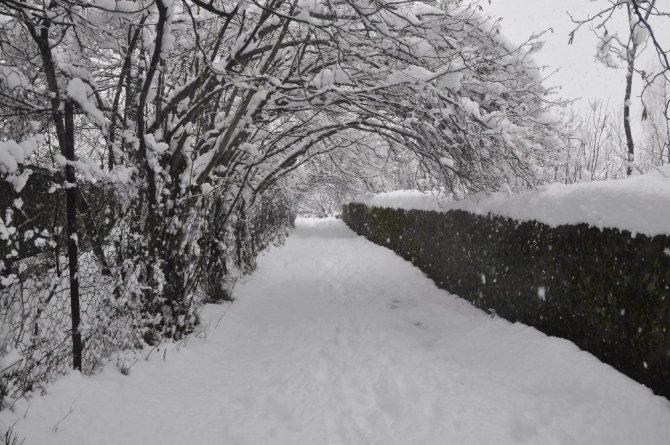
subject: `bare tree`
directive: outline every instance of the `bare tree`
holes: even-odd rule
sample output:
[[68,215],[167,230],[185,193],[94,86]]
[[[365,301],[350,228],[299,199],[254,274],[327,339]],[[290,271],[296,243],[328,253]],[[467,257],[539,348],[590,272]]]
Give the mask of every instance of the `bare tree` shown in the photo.
[[[605,7],[593,15],[585,18],[579,18],[571,17],[576,26],[571,32],[569,38],[569,43],[573,43],[576,31],[586,25],[591,25],[593,31],[599,39],[596,57],[607,66],[615,68],[622,62],[626,70],[623,100],[623,124],[625,133],[627,150],[627,175],[632,174],[635,164],[635,143],[630,122],[631,114],[633,83],[636,73],[640,75],[644,83],[643,89],[650,87],[658,77],[667,78],[670,73],[670,66],[668,62],[668,53],[657,38],[652,26],[659,26],[659,20],[670,18],[669,12],[658,8],[656,0],[604,0]],[[648,46],[652,48],[657,56],[660,69],[652,73],[643,72],[636,67],[637,60],[641,52]],[[627,27],[625,35],[621,36],[616,31],[612,32],[607,28],[612,24],[620,9],[626,10]]]
[[[670,128],[668,116],[668,108],[670,105],[670,82],[665,76],[659,76],[646,88],[642,97],[644,109],[643,112],[643,127],[645,148],[648,153],[650,158],[649,163],[655,166],[659,166],[670,162]],[[654,72],[653,67],[648,71]]]

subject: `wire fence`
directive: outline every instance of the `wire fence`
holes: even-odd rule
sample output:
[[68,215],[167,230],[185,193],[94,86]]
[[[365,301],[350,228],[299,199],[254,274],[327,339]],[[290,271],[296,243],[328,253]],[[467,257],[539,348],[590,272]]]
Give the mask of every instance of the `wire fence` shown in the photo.
[[[35,174],[19,194],[7,183],[2,184],[4,215],[3,221],[2,264],[0,290],[0,374],[0,406],[5,406],[25,393],[65,373],[73,364],[72,318],[67,244],[64,215],[65,201],[63,191],[57,188],[48,174]],[[81,372],[90,373],[99,367],[113,351],[138,346],[135,329],[137,325],[137,299],[124,289],[132,289],[119,281],[120,271],[115,262],[111,245],[101,246],[94,243],[91,234],[98,232],[91,226],[79,233],[78,271],[81,325],[79,329],[84,343]],[[80,212],[80,220],[96,224],[98,229],[110,221],[103,215],[110,212],[110,201],[96,199],[96,206],[85,205],[86,212]],[[84,203],[85,190],[81,190],[80,203]],[[97,192],[110,193],[101,187]]]
[[[9,406],[26,392],[40,388],[73,367],[72,317],[67,242],[64,214],[65,202],[63,190],[54,189],[52,177],[36,174],[20,193],[13,192],[13,185],[0,180],[0,204],[4,210],[0,223],[0,365],[0,409]],[[144,312],[146,284],[143,279],[148,266],[127,253],[135,242],[129,217],[121,201],[128,191],[106,186],[88,187],[83,185],[78,197],[78,218],[81,228],[78,234],[78,269],[80,316],[79,332],[83,342],[81,373],[91,374],[119,351],[133,351],[157,340],[147,335],[151,315]],[[271,243],[282,242],[294,220],[290,203],[286,197],[276,193],[261,198],[251,209],[244,207],[224,224],[218,224],[221,215],[212,211],[212,202],[204,204],[194,216],[201,228],[207,226],[212,235],[206,240],[205,230],[192,230],[187,244],[191,247],[180,254],[189,256],[191,278],[199,295],[188,297],[197,308],[205,301],[231,300],[232,287],[239,276],[254,269],[256,255]],[[194,255],[207,255],[204,261]]]

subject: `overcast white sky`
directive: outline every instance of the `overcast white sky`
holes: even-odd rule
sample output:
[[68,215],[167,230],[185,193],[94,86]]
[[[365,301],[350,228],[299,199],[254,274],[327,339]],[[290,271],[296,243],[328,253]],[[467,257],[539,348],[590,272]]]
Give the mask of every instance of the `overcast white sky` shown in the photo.
[[[568,98],[582,97],[588,100],[595,98],[611,98],[612,104],[621,103],[625,86],[624,71],[606,68],[600,63],[595,61],[596,39],[588,28],[583,28],[576,36],[573,44],[568,46],[568,34],[574,27],[565,11],[569,11],[576,17],[583,17],[607,3],[603,0],[491,0],[491,6],[483,4],[489,13],[502,18],[502,34],[515,43],[522,43],[533,33],[552,27],[553,31],[546,34],[543,39],[546,43],[542,51],[534,57],[539,65],[547,65],[554,69],[560,68],[559,72],[545,83],[549,86],[561,86],[561,96]],[[620,14],[622,25],[626,24],[625,9]],[[644,69],[649,59],[648,55],[638,67]],[[639,87],[640,81],[636,79]]]

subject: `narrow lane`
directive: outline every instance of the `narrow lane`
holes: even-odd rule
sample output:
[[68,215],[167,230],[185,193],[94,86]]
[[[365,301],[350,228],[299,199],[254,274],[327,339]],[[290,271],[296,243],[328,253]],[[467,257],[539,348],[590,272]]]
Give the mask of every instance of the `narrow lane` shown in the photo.
[[18,419],[14,430],[26,437],[26,444],[377,444],[496,444],[628,444],[667,445],[670,434],[670,404],[567,341],[546,336],[530,327],[492,318],[458,298],[440,290],[417,269],[388,250],[358,237],[339,220],[301,220],[284,247],[273,248],[259,259],[258,269],[235,289],[237,301],[231,306],[208,306],[202,315],[207,330],[189,341],[186,347],[168,347],[133,365],[129,376],[122,376],[112,362],[101,374],[86,379],[73,374],[50,386],[47,395],[17,406],[14,413],[0,413],[3,425]]

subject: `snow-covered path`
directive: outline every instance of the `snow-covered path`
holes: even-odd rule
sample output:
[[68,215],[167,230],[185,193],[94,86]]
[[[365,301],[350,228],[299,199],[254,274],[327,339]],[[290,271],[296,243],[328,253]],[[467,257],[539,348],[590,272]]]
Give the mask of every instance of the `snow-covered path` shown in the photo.
[[421,272],[389,251],[358,237],[338,220],[301,220],[284,247],[273,248],[259,260],[258,270],[235,289],[238,300],[226,313],[227,305],[207,307],[203,316],[210,324],[206,336],[191,339],[187,348],[160,350],[133,366],[129,376],[123,376],[112,363],[102,373],[86,379],[73,374],[50,386],[48,395],[17,406],[15,412],[0,413],[2,427],[19,419],[14,429],[27,438],[25,444],[383,444],[573,444],[668,444],[670,436],[670,404],[564,340],[548,337],[529,327],[492,318],[463,301],[436,288]]

